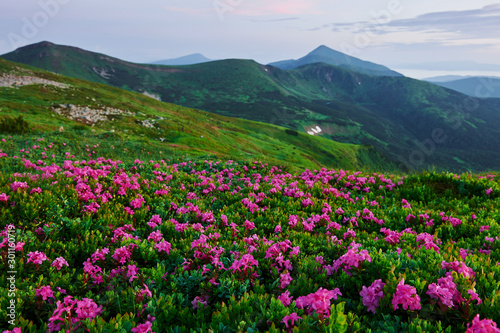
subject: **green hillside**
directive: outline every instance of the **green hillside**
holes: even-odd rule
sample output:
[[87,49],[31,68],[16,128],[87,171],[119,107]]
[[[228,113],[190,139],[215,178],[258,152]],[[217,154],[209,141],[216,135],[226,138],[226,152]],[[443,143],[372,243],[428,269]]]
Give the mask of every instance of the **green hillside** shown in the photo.
[[[9,80],[17,82],[10,86],[0,87],[0,115],[12,119],[21,115],[29,124],[33,132],[52,132],[55,140],[74,139],[82,145],[84,138],[87,144],[105,143],[109,149],[107,156],[122,156],[112,152],[112,147],[129,153],[131,158],[184,158],[209,156],[226,159],[249,159],[258,158],[269,162],[284,164],[294,169],[327,167],[359,168],[363,169],[380,168],[396,169],[395,164],[389,162],[372,147],[340,143],[271,125],[227,117],[161,102],[149,97],[104,85],[66,77],[0,59],[0,81],[6,86]],[[104,120],[87,119],[88,114],[95,117],[106,110],[119,114],[100,115]],[[22,81],[35,84],[22,85]]]
[[386,77],[366,75],[328,64],[312,64],[289,70],[259,64],[253,61],[232,59],[187,66],[161,66],[134,64],[117,59],[71,47],[55,45],[46,42],[24,47],[2,57],[7,59],[28,64],[55,72],[129,90],[151,94],[159,97],[164,101],[223,115],[279,125],[302,132],[320,129],[315,135],[341,142],[374,147],[387,158],[397,162],[402,169],[426,169],[435,168],[460,172],[471,171],[483,171],[500,168],[500,101],[493,99],[473,99],[457,92],[428,83],[404,77]]

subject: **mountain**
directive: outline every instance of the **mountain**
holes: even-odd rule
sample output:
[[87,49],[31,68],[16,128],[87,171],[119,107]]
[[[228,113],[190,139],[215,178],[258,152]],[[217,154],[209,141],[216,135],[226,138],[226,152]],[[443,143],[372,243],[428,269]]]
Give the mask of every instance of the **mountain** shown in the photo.
[[472,61],[438,61],[436,62],[428,62],[418,63],[414,62],[408,63],[403,63],[393,64],[393,68],[410,69],[420,70],[435,71],[484,71],[485,73],[495,71],[500,71],[500,64],[491,64],[479,63]]
[[500,78],[488,77],[468,77],[464,78],[442,82],[433,82],[434,84],[450,89],[460,92],[469,96],[481,98],[500,98]]
[[324,63],[341,67],[365,74],[380,76],[403,76],[402,74],[395,72],[384,66],[362,60],[334,50],[323,45],[317,48],[305,56],[297,60],[287,60],[270,63],[269,65],[285,70],[292,69],[302,66],[315,63]]
[[34,131],[50,133],[57,136],[72,137],[77,141],[86,138],[102,138],[108,146],[111,155],[115,145],[130,150],[131,158],[151,158],[149,151],[155,154],[164,153],[163,158],[188,160],[190,156],[197,157],[210,156],[221,159],[258,159],[274,165],[282,165],[295,170],[314,169],[322,167],[352,169],[397,169],[396,164],[386,159],[372,147],[342,143],[268,124],[222,116],[158,101],[143,95],[92,82],[67,77],[0,59],[0,115],[15,117],[22,115],[30,124]]
[[433,82],[431,83],[442,82],[446,82],[458,80],[466,78],[470,78],[471,76],[451,75],[445,75],[441,76],[438,76],[426,78],[422,79],[422,81]]
[[165,66],[136,64],[71,47],[42,43],[25,47],[3,56],[11,61],[21,62],[62,74],[133,91],[158,95],[164,101],[217,114],[279,125],[298,131],[340,142],[374,147],[387,158],[400,164],[401,168],[412,169],[435,168],[457,171],[484,171],[500,168],[500,99],[480,99],[471,106],[466,95],[430,83],[416,80],[410,78],[366,75],[337,66],[321,63],[315,63],[288,70],[282,70],[273,66],[262,65],[250,60],[231,59],[186,66]]
[[151,63],[153,64],[162,65],[190,65],[208,62],[213,60],[208,59],[201,54],[197,53],[193,54],[184,56],[178,58],[163,60],[155,62]]

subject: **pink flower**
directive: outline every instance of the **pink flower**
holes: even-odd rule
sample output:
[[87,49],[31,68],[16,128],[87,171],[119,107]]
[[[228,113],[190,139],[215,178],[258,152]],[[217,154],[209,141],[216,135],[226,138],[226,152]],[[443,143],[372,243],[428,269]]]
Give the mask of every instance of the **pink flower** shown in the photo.
[[307,198],[302,201],[302,206],[304,207],[313,206],[314,204],[314,203],[311,198]]
[[294,247],[293,247],[289,255],[290,258],[295,255],[295,256],[299,256],[297,255],[300,254],[300,247],[298,246]]
[[134,211],[129,207],[124,207],[124,209],[128,214],[133,216],[134,215]]
[[289,218],[289,224],[291,228],[294,228],[298,223],[299,222],[298,217],[297,215],[290,215]]
[[124,264],[126,262],[130,259],[132,254],[130,250],[129,250],[127,246],[122,246],[122,247],[115,249],[115,251],[113,255],[112,256],[113,259],[117,260],[120,264]]
[[55,259],[51,265],[52,267],[56,267],[57,271],[58,271],[63,267],[61,266],[65,265],[69,267],[69,266],[66,260],[62,257],[59,257]]
[[468,292],[469,296],[470,294],[471,296],[470,300],[473,301],[473,300],[477,300],[477,303],[478,305],[483,303],[481,299],[479,298],[477,293],[476,293],[471,289],[469,289]]
[[137,325],[137,327],[131,329],[131,332],[136,333],[147,333],[152,332],[152,323],[148,321],[147,321],[143,324]]
[[439,248],[434,242],[434,236],[431,235],[427,233],[420,233],[422,234],[418,234],[416,240],[417,243],[423,242],[423,244],[419,246],[419,250],[423,245],[426,249],[432,249],[438,253],[439,253]]
[[450,269],[457,272],[458,274],[462,274],[465,278],[469,279],[475,277],[475,272],[463,262],[461,261],[455,261],[450,263],[443,261],[442,264],[442,269]]
[[36,290],[36,295],[34,296],[41,296],[44,301],[48,299],[47,298],[51,297],[54,298],[54,295],[52,290],[50,286],[48,285]]
[[175,230],[181,233],[182,233],[186,230],[189,225],[189,223],[177,223],[175,226]]
[[136,265],[128,265],[127,277],[130,277],[129,281],[130,283],[134,280],[132,279],[138,279],[137,275],[139,271]]
[[203,296],[196,296],[194,300],[191,302],[193,306],[193,309],[197,309],[199,306],[199,304],[203,304],[203,308],[204,308],[208,305],[207,304],[209,297],[210,296],[207,295]]
[[308,308],[308,313],[315,311],[319,314],[321,314],[329,316],[330,304],[331,306],[330,300],[333,298],[335,301],[338,297],[338,295],[343,295],[338,288],[331,290],[323,289],[321,286],[317,291],[306,296],[297,297],[296,304],[298,308]]
[[294,297],[290,297],[290,291],[288,290],[279,295],[278,298],[285,307],[288,307],[292,302],[292,298]]
[[404,284],[404,279],[402,279],[397,286],[396,293],[393,294],[393,298],[392,302],[394,310],[400,309],[398,304],[402,305],[404,310],[410,309],[411,310],[421,310],[420,299],[418,295],[415,287]]
[[356,238],[356,234],[353,230],[349,228],[343,235],[344,241],[346,238],[353,237],[351,238]]
[[9,196],[4,193],[0,194],[0,201],[7,202],[10,197],[11,196]]
[[359,247],[362,245],[357,243],[353,242],[349,246],[349,250],[343,255],[338,259],[333,261],[333,265],[328,265],[323,267],[327,270],[327,275],[331,275],[335,271],[342,267],[343,271],[349,275],[353,274],[349,271],[354,267],[359,269],[360,262],[365,261],[371,262],[371,258],[367,250],[363,250],[359,252]]
[[153,215],[149,222],[147,222],[147,225],[152,228],[154,229],[155,228],[159,225],[160,225],[162,221],[159,215]]
[[492,187],[488,188],[490,189],[487,189],[485,193],[487,194],[485,195],[490,195],[493,191]]
[[104,249],[99,249],[91,255],[92,261],[94,263],[98,261],[98,260],[105,261],[105,255],[110,253],[109,248],[102,248]]
[[[285,325],[287,329],[292,327],[293,325],[294,327],[294,323],[300,319],[302,319],[302,318],[298,316],[296,312],[291,313],[293,314],[287,315],[282,319],[282,321]],[[289,321],[291,321],[290,326],[289,325]]]
[[145,201],[144,199],[140,194],[139,197],[132,200],[130,204],[131,207],[137,209],[141,208],[143,203],[145,203]]
[[153,240],[155,243],[158,242],[163,239],[162,234],[158,229],[157,231],[153,232],[148,236],[147,240]]
[[282,289],[286,288],[291,282],[293,280],[291,276],[288,271],[289,270],[285,270],[285,272],[280,274],[280,280],[281,284],[280,285]]
[[475,318],[474,318],[472,322],[472,325],[469,329],[469,324],[467,324],[467,328],[466,333],[500,333],[500,329],[496,327],[498,326],[497,325],[493,320],[487,319],[480,320],[480,316],[478,313]]
[[236,271],[242,272],[242,268],[244,273],[246,270],[252,266],[258,267],[258,261],[250,254],[244,254],[241,258],[240,260],[235,260],[229,269],[233,269],[233,273]]
[[137,293],[138,298],[142,300],[144,297],[144,295],[148,296],[146,298],[152,297],[152,293],[151,292],[146,284],[143,284],[144,288],[140,290],[139,289],[138,295]]
[[442,304],[450,308],[454,306],[453,300],[460,300],[461,296],[457,290],[456,285],[453,281],[453,277],[450,275],[443,278],[438,279],[438,284],[434,283],[430,284],[427,293],[431,298],[439,300]]
[[155,244],[154,248],[158,250],[158,252],[165,251],[168,255],[171,249],[171,244],[168,242],[164,240],[159,243]]
[[40,187],[35,188],[31,189],[30,194],[39,193],[43,192],[42,191]]
[[92,319],[98,316],[102,313],[102,305],[98,307],[96,303],[91,299],[87,298],[83,298],[82,301],[77,301],[76,303],[77,307],[76,311],[75,311],[79,319],[83,320],[87,318]]
[[[12,331],[8,330],[5,330],[1,333],[22,333],[21,328],[19,327],[15,327]],[[6,139],[2,139],[2,141],[4,140]]]
[[20,189],[28,188],[27,182],[13,182],[11,185],[11,187],[12,191],[16,192],[19,188]]
[[34,264],[39,265],[43,263],[43,261],[44,261],[48,260],[47,256],[42,252],[36,251],[28,253],[28,257],[27,263],[31,262]]
[[483,225],[485,226],[481,226],[479,232],[483,232],[483,231],[491,229],[490,228],[490,226],[488,225]]
[[17,244],[16,242],[15,251],[21,251],[23,250],[23,246],[26,244],[23,242],[18,242]]
[[363,298],[363,305],[367,307],[367,311],[372,311],[375,315],[375,310],[379,305],[379,300],[383,297],[383,293],[382,289],[385,284],[384,282],[383,284],[381,278],[373,282],[369,287],[363,286],[360,294]]
[[255,229],[255,225],[254,223],[249,221],[250,220],[246,220],[244,223],[244,225],[245,229],[249,231]]
[[101,206],[96,202],[93,202],[88,205],[85,205],[83,211],[89,213],[93,214],[98,212],[98,210]]
[[392,245],[396,244],[400,242],[400,238],[402,234],[402,231],[401,233],[385,228],[381,228],[380,231],[385,234],[385,241]]

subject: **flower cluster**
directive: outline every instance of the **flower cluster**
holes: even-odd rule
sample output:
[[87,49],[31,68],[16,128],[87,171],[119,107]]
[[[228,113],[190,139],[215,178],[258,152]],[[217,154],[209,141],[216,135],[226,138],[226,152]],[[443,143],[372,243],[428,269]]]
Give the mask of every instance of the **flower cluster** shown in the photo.
[[404,310],[421,310],[420,298],[417,292],[415,287],[408,285],[406,285],[404,279],[403,279],[398,283],[396,291],[393,295],[392,303],[394,310],[399,309],[399,305],[403,305],[402,306]]
[[383,288],[385,284],[379,279],[373,282],[369,287],[363,286],[360,295],[363,299],[363,305],[367,307],[367,311],[372,311],[375,315],[375,309],[379,307],[379,302],[382,297],[383,299]]
[[307,313],[311,313],[314,311],[319,314],[329,317],[330,311],[331,299],[337,300],[338,296],[343,296],[338,287],[332,290],[323,289],[321,286],[317,291],[306,296],[302,296],[297,298],[296,303],[297,307],[301,309],[306,309]]

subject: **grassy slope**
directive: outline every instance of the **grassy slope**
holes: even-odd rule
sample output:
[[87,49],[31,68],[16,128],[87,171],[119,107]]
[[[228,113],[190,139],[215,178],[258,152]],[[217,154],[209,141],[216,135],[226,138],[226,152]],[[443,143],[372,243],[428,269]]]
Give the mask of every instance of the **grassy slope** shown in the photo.
[[[89,140],[92,145],[100,139],[106,139],[106,144],[132,150],[131,154],[157,154],[160,150],[165,157],[216,156],[220,158],[233,159],[260,158],[271,163],[286,164],[293,168],[317,168],[322,166],[365,169],[376,168],[395,168],[394,164],[389,163],[372,148],[364,146],[345,144],[301,133],[296,136],[288,134],[281,127],[217,115],[157,101],[143,95],[76,79],[69,78],[2,60],[0,60],[0,73],[14,73],[21,76],[34,76],[70,84],[72,88],[64,89],[51,86],[33,85],[14,88],[0,88],[0,114],[15,116],[20,114],[33,125],[36,131],[57,131],[61,125],[66,129],[64,133],[52,133],[55,137],[60,136],[61,140],[74,137],[75,133]],[[60,104],[72,104],[96,109],[107,106],[140,114],[135,116],[117,116],[113,122],[98,123],[94,128],[83,125],[54,113],[51,108]],[[154,129],[148,129],[136,123],[136,120],[152,119],[159,115],[165,119],[157,122],[158,126]],[[158,138],[166,138],[166,143],[158,142]]]
[[[264,66],[248,60],[228,60],[188,66],[159,66],[134,64],[79,49],[48,44],[39,44],[26,47],[5,57],[69,75],[130,90],[152,92],[160,95],[164,101],[230,116],[271,123],[305,131],[314,126],[320,126],[323,130],[322,136],[336,141],[374,146],[390,159],[398,161],[401,157],[408,161],[412,155],[423,157],[422,164],[414,163],[412,167],[429,167],[433,166],[456,171],[476,171],[500,168],[500,153],[497,148],[500,143],[500,102],[495,100],[469,100],[462,94],[428,83],[406,78],[368,76],[330,65],[309,65],[285,72],[272,66]],[[447,140],[436,145],[433,154],[423,154],[416,143],[430,140],[434,129],[443,129]],[[111,75],[107,80],[93,70],[104,70]],[[478,106],[469,111],[464,111],[463,104]]]

